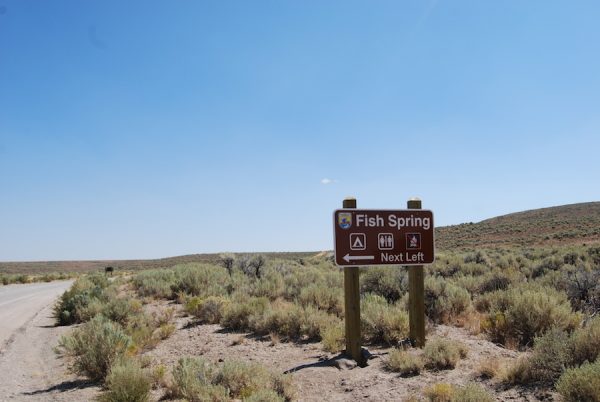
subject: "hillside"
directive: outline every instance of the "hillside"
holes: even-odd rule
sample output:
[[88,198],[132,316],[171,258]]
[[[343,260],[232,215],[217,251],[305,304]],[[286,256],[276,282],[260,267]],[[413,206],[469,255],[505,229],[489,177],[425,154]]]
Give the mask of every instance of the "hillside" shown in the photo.
[[[161,268],[168,268],[180,264],[195,262],[204,263],[216,262],[219,258],[219,254],[192,254],[188,255],[158,259],[140,260],[106,260],[84,261],[47,261],[25,262],[0,262],[0,273],[13,274],[39,274],[57,272],[77,272],[104,271],[105,267],[111,266],[118,270],[136,271],[139,270]],[[259,253],[266,257],[282,259],[300,259],[315,255],[317,252],[271,252],[269,253]]]
[[490,248],[497,247],[549,246],[600,242],[600,202],[590,202],[532,210],[505,215],[485,220],[478,223],[468,223],[436,228],[436,247],[441,250],[450,249]]
[[[591,243],[600,242],[600,202],[590,202],[532,210],[505,215],[489,219],[476,223],[468,223],[436,228],[436,246],[438,250],[504,247],[549,246]],[[219,254],[192,254],[188,255],[159,259],[147,260],[62,261],[36,262],[0,262],[0,273],[38,274],[54,272],[85,272],[102,270],[109,265],[121,270],[136,270],[171,267],[178,264],[193,262],[214,262],[219,259]],[[316,254],[316,252],[292,253],[262,253],[272,258],[293,259],[305,258]]]

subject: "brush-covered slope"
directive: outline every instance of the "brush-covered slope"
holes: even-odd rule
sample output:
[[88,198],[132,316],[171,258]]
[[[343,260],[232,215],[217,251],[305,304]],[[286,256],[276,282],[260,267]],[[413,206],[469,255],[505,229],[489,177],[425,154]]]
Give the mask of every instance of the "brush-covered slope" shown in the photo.
[[548,246],[590,243],[600,242],[600,202],[590,202],[532,210],[505,215],[485,220],[478,223],[469,223],[438,228],[436,232],[436,247],[441,250],[447,249],[462,248],[529,246]]
[[[179,264],[192,263],[217,263],[220,258],[220,254],[193,254],[181,256],[171,257],[160,259],[136,260],[106,260],[84,261],[47,261],[25,262],[0,262],[0,273],[13,274],[39,274],[57,272],[79,272],[104,271],[105,267],[111,266],[118,270],[138,270],[162,268],[168,268]],[[264,253],[239,253],[250,257],[256,254],[260,254],[271,259],[296,260],[313,256],[317,253],[315,252],[268,252]]]

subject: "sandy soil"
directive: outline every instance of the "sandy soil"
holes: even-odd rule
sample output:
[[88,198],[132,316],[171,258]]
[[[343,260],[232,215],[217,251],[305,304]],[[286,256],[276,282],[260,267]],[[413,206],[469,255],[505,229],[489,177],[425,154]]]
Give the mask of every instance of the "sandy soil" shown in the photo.
[[[154,365],[163,364],[171,368],[181,356],[202,356],[214,362],[233,358],[259,362],[279,372],[291,372],[298,389],[298,401],[400,401],[411,395],[421,396],[424,388],[440,382],[462,385],[471,381],[479,383],[494,393],[499,400],[549,401],[558,400],[556,395],[542,390],[517,388],[505,390],[495,382],[478,378],[478,369],[480,362],[490,358],[496,358],[511,361],[518,357],[518,352],[505,349],[477,336],[470,335],[464,329],[446,326],[437,326],[429,336],[440,336],[461,341],[469,346],[469,356],[454,369],[435,372],[427,371],[418,376],[405,378],[385,370],[384,362],[390,349],[382,348],[368,348],[373,355],[367,367],[344,370],[331,366],[331,360],[337,356],[324,353],[319,343],[275,343],[268,339],[255,337],[250,334],[232,333],[224,330],[218,325],[196,325],[187,318],[178,318],[180,330],[146,355],[152,356]],[[154,398],[160,398],[160,393],[155,393]]]

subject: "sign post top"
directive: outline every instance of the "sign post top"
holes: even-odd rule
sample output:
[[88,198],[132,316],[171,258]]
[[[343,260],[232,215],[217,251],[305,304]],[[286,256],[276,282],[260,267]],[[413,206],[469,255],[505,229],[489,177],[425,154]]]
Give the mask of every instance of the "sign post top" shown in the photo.
[[[344,207],[350,209],[341,209],[334,211],[334,251],[336,264],[340,266],[373,265],[418,265],[429,264],[434,261],[434,234],[433,213],[428,210],[415,209],[399,210],[364,210],[354,209],[344,201]],[[420,201],[414,200],[415,204]],[[421,207],[416,205],[413,208]]]

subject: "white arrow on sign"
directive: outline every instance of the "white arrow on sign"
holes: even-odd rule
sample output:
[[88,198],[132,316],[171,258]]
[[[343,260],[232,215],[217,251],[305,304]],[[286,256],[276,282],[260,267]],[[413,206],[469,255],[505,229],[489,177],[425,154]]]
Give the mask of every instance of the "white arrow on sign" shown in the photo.
[[374,256],[351,256],[348,254],[346,254],[343,258],[344,261],[348,262],[356,260],[374,260]]

